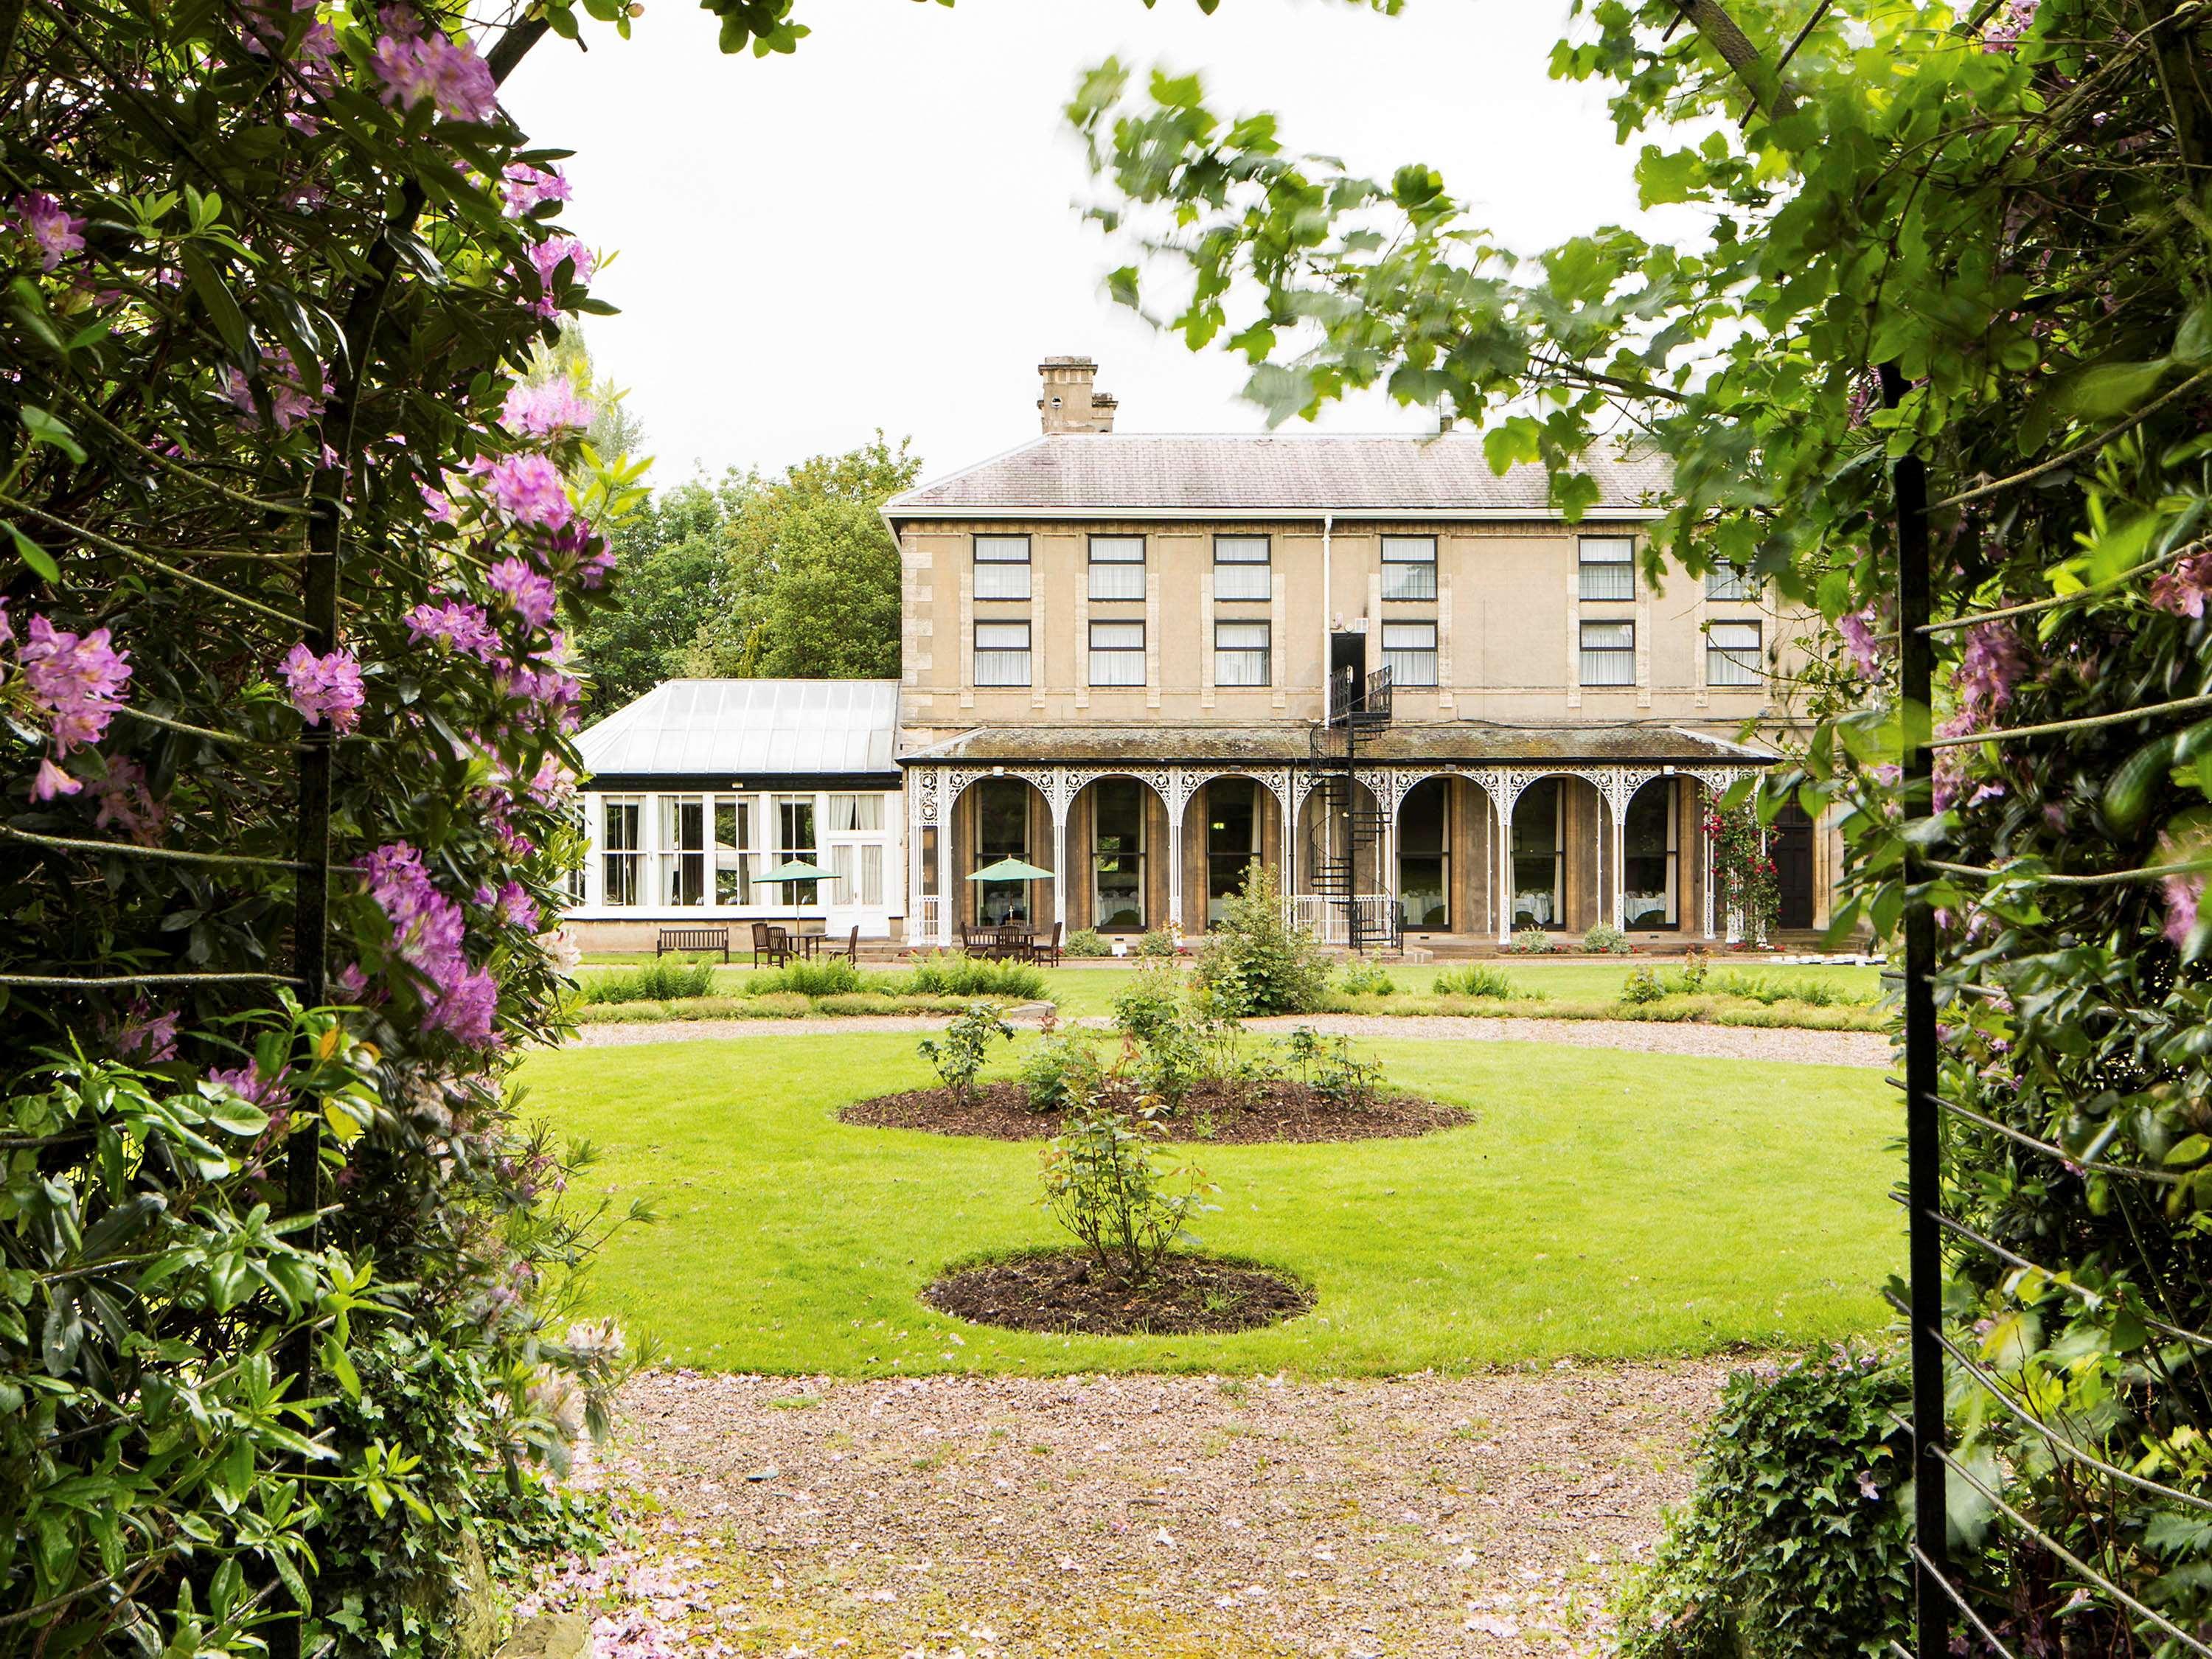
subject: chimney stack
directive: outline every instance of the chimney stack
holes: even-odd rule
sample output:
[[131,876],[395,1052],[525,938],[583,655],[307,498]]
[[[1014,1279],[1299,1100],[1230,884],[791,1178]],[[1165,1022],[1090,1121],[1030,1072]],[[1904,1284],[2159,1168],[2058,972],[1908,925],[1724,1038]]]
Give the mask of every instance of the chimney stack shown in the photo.
[[1038,402],[1043,433],[1048,435],[1061,434],[1104,434],[1112,432],[1117,402],[1111,395],[1093,391],[1097,364],[1083,356],[1048,357],[1039,367],[1042,392]]

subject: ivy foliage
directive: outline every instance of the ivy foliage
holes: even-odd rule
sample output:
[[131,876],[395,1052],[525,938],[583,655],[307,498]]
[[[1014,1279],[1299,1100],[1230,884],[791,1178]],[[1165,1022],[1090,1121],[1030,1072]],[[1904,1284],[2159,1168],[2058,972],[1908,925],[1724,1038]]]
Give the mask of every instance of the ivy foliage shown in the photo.
[[[1979,1615],[2014,1652],[2180,1653],[2212,1616],[2205,1342],[2212,1140],[2204,884],[2212,817],[2212,16],[2170,0],[1985,0],[1970,8],[1899,0],[1596,0],[1552,56],[1555,76],[1602,82],[1646,205],[1669,207],[1680,238],[1603,225],[1527,258],[1472,224],[1444,178],[1419,162],[1374,179],[1291,148],[1273,116],[1217,114],[1196,79],[1099,65],[1069,107],[1103,185],[1096,216],[1134,247],[1113,289],[1192,343],[1242,354],[1252,397],[1284,420],[1371,386],[1481,428],[1492,465],[1541,464],[1568,517],[1595,499],[1591,459],[1626,441],[1672,465],[1647,556],[1654,579],[1729,564],[1753,572],[1812,618],[1786,690],[1813,733],[1746,803],[1767,822],[1791,799],[1842,830],[1846,877],[1837,924],[1894,940],[1910,902],[1938,925],[1947,1212],[1955,1576]],[[1928,498],[1934,696],[1907,701],[1900,676],[1897,482],[1923,475]],[[1907,736],[1936,743],[1932,778],[1906,775]]]

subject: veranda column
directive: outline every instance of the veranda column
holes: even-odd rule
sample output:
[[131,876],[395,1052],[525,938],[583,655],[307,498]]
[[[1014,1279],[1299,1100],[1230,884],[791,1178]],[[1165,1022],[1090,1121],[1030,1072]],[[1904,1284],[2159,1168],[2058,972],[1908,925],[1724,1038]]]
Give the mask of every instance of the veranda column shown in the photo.
[[1054,842],[1054,921],[1065,936],[1066,908],[1066,870],[1068,854],[1067,820],[1068,804],[1064,770],[1055,768],[1048,799],[1052,817]]
[[957,802],[951,788],[952,782],[948,769],[939,768],[937,772],[938,826],[936,856],[939,907],[936,945],[948,949],[952,941],[952,919],[955,899],[952,885],[953,866],[953,837]]
[[1168,814],[1170,890],[1169,918],[1170,924],[1179,929],[1184,920],[1182,827],[1187,799],[1181,768],[1170,768],[1169,772],[1165,801]]
[[907,808],[907,848],[908,871],[908,899],[907,907],[905,936],[909,946],[923,941],[927,877],[923,781],[911,768],[906,776],[904,792]]
[[1625,932],[1625,824],[1632,785],[1626,779],[1611,793],[1607,804],[1613,812],[1613,927]]

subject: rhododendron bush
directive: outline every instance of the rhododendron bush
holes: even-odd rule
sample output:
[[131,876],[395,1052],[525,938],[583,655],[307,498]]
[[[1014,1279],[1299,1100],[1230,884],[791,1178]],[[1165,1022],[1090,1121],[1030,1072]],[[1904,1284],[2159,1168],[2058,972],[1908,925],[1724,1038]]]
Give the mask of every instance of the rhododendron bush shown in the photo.
[[[1533,257],[1472,225],[1450,182],[1419,163],[1372,179],[1290,147],[1274,117],[1218,115],[1197,80],[1100,65],[1070,107],[1107,191],[1097,215],[1133,245],[1112,286],[1198,346],[1218,341],[1253,366],[1249,393],[1281,419],[1372,386],[1485,427],[1492,464],[1542,462],[1571,517],[1595,499],[1585,456],[1632,440],[1673,463],[1674,498],[1656,503],[1647,565],[1670,593],[1723,561],[1764,579],[1811,660],[1776,683],[1776,700],[1810,727],[1753,804],[1768,820],[1793,798],[1843,830],[1848,866],[1839,923],[1896,942],[1909,906],[1936,930],[1945,1211],[1954,1576],[1999,1648],[1957,1618],[1954,1653],[2203,1653],[2212,1623],[2212,1399],[2201,1360],[2212,1342],[2212,914],[2202,904],[2212,834],[2212,11],[2166,0],[1601,0],[1553,52],[1556,76],[1604,82],[1650,220],[1643,229],[1601,226]],[[1638,1652],[1785,1651],[1806,1611],[1786,1601],[1703,1610],[1697,1629],[1656,1632]],[[1929,552],[1931,693],[1906,696],[1899,550],[1917,526]],[[1874,1537],[1897,1484],[1871,1470],[1863,1511],[1838,1522]],[[1891,1604],[1857,1651],[1886,1652],[1911,1610]]]
[[[303,0],[0,0],[0,1652],[404,1652],[442,1650],[456,1582],[575,1540],[586,1517],[550,1478],[628,1362],[617,1333],[572,1322],[574,1275],[611,1219],[562,1195],[580,1160],[522,1123],[507,1077],[523,1046],[558,1035],[564,966],[552,924],[577,849],[570,626],[614,594],[607,531],[641,495],[634,471],[590,451],[586,388],[516,386],[517,370],[587,298],[593,251],[558,222],[569,196],[558,152],[534,146],[499,107],[499,83],[535,40],[578,24],[566,5],[472,33],[459,4]],[[740,34],[784,46],[781,3],[727,6]]]

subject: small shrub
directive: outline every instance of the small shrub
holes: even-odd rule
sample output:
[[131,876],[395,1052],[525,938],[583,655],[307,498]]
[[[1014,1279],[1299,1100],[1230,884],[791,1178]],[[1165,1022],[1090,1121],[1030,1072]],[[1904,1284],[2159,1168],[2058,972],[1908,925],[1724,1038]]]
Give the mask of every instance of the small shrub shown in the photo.
[[940,1038],[924,1038],[917,1046],[917,1054],[933,1066],[943,1085],[963,1105],[973,1100],[976,1079],[993,1038],[1012,1040],[1012,1030],[988,1005],[972,1005],[947,1027]]
[[1909,1516],[1899,1501],[1911,1473],[1908,1434],[1894,1417],[1906,1407],[1907,1383],[1900,1368],[1842,1350],[1827,1360],[1799,1360],[1775,1373],[1738,1372],[1728,1381],[1718,1413],[1703,1440],[1696,1487],[1687,1506],[1671,1514],[1654,1561],[1632,1579],[1620,1607],[1621,1659],[1821,1659],[1879,1655],[1910,1633],[1911,1601]]
[[1710,957],[1703,950],[1692,949],[1686,955],[1680,976],[1688,994],[1696,994],[1703,992],[1711,970]]
[[1083,928],[1067,936],[1062,948],[1064,956],[1079,957],[1104,957],[1112,955],[1111,944],[1093,928]]
[[1114,1000],[1115,1026],[1127,1041],[1140,1048],[1153,1041],[1177,1018],[1183,988],[1180,975],[1164,965],[1152,964],[1139,970]]
[[1043,1204],[1110,1277],[1135,1289],[1150,1284],[1168,1249],[1177,1242],[1194,1242],[1186,1227],[1196,1215],[1218,1208],[1204,1200],[1217,1190],[1195,1167],[1165,1165],[1156,1132],[1148,1117],[1130,1118],[1088,1103],[1067,1129],[1047,1146],[1042,1159]]
[[1028,1109],[1043,1115],[1058,1114],[1075,1109],[1096,1097],[1102,1085],[1102,1066],[1094,1048],[1085,1039],[1048,1030],[1024,1059],[1018,1075],[1026,1089]]
[[1307,1026],[1295,1029],[1285,1046],[1289,1061],[1301,1079],[1333,1104],[1362,1109],[1373,1103],[1384,1077],[1382,1064],[1356,1056],[1346,1036],[1323,1037]]
[[588,978],[580,983],[581,999],[586,1005],[668,1000],[706,995],[712,990],[714,968],[706,962],[658,961],[633,969]]
[[1173,967],[1153,963],[1142,969],[1115,1002],[1115,1024],[1134,1061],[1138,1086],[1159,1099],[1166,1111],[1179,1110],[1191,1090],[1205,1080],[1224,1080],[1237,1071],[1239,1029],[1235,1012],[1210,987],[1189,985]]
[[1399,988],[1386,969],[1379,963],[1362,962],[1347,966],[1340,982],[1340,988],[1346,995],[1387,997],[1395,994]]
[[744,989],[753,994],[787,992],[811,997],[842,995],[863,989],[863,977],[854,963],[842,957],[816,961],[793,960],[780,969],[746,976]]
[[1820,1008],[1847,1005],[1857,1000],[1829,980],[1808,976],[1790,978],[1733,970],[1723,973],[1712,981],[1712,989],[1721,994],[1743,998],[1771,1006],[1786,1000]]
[[1143,934],[1138,943],[1136,952],[1140,957],[1150,958],[1172,957],[1180,953],[1182,944],[1179,934],[1166,928],[1150,930]]
[[1249,866],[1242,890],[1224,905],[1222,921],[1208,937],[1197,964],[1197,978],[1239,1015],[1304,1014],[1319,1010],[1328,992],[1329,967],[1318,939],[1289,922],[1274,872],[1256,864]]
[[1607,923],[1589,928],[1583,936],[1581,947],[1585,952],[1609,954],[1629,954],[1632,947],[1627,935],[1620,929]]
[[1553,949],[1553,935],[1542,927],[1530,927],[1516,931],[1505,949],[1520,954],[1550,954]]
[[1521,988],[1503,969],[1486,964],[1476,963],[1439,972],[1433,982],[1433,991],[1436,995],[1500,1000],[1535,999],[1542,994]]
[[1044,994],[1045,983],[1042,972],[1027,963],[968,956],[958,952],[937,952],[915,961],[908,975],[908,988],[917,994],[956,996],[960,998],[999,997],[1035,1001]]
[[1631,972],[1623,986],[1621,998],[1624,1002],[1637,1005],[1649,1004],[1662,1000],[1668,994],[1668,988],[1654,968],[1647,965],[1638,967]]

